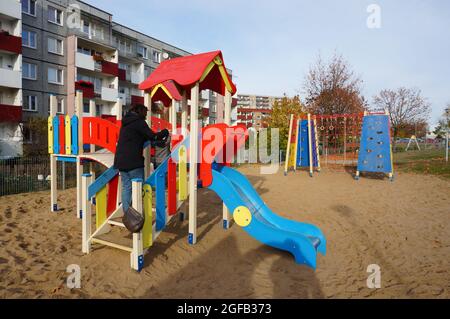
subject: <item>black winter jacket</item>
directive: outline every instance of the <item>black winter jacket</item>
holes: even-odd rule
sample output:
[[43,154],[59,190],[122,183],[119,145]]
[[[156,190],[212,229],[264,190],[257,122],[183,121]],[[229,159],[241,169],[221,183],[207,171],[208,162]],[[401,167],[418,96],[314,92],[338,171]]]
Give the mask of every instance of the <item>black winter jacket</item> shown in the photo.
[[153,132],[149,127],[142,116],[130,110],[123,118],[114,160],[114,167],[121,171],[129,171],[138,168],[144,167],[143,146],[146,141],[151,141],[153,142],[157,139],[158,135]]

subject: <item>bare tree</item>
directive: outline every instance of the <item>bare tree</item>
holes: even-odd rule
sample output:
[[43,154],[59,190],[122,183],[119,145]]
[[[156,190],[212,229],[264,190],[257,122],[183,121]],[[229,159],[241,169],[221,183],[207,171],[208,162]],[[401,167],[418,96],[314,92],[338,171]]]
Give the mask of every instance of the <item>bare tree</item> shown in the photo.
[[387,89],[383,90],[373,98],[373,103],[377,108],[386,109],[389,111],[393,132],[394,144],[395,146],[395,141],[400,131],[406,127],[420,123],[427,122],[431,111],[431,107],[427,99],[421,96],[421,92],[419,89],[415,89],[400,87],[396,91]]
[[328,63],[324,63],[319,55],[315,64],[311,66],[304,82],[304,90],[306,94],[306,105],[309,111],[316,114],[335,114],[356,113],[361,112],[366,108],[367,104],[361,94],[362,80],[354,74],[349,64],[345,61],[341,55],[335,54]]

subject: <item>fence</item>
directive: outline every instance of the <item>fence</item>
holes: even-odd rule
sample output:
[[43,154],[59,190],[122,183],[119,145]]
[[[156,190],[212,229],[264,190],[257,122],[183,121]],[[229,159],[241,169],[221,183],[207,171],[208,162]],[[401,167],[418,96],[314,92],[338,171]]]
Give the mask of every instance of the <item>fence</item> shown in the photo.
[[[0,196],[30,192],[48,190],[50,189],[50,165],[49,156],[40,156],[38,157],[25,157],[0,160]],[[76,167],[74,163],[70,163],[58,162],[58,189],[64,189],[76,186]]]

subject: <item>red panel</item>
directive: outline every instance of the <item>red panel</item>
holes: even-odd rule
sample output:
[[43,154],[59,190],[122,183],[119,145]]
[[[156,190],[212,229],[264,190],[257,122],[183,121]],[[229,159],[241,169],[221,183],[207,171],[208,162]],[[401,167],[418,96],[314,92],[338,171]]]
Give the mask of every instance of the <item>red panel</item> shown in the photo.
[[21,54],[22,52],[22,38],[11,35],[7,32],[6,31],[2,31],[1,33],[0,31],[0,50],[2,50],[15,53],[17,54]]
[[118,186],[118,177],[120,176],[116,175],[108,184],[108,188],[107,209],[107,215],[108,217],[115,211],[117,202]]
[[176,163],[173,162],[172,158],[170,158],[168,162],[168,212],[170,216],[176,214],[177,207],[176,190]]
[[108,120],[95,117],[83,117],[83,144],[93,144],[107,149],[113,153],[116,151],[116,146],[120,128],[120,126],[113,123]]
[[144,104],[144,97],[140,96],[131,95],[131,105],[142,104]]
[[118,74],[119,80],[124,81],[126,81],[126,70],[122,69],[119,68],[118,70]]
[[104,114],[100,116],[102,117],[101,118],[109,121],[115,124],[117,124],[117,117],[113,115],[108,115]]
[[60,154],[65,154],[65,118],[63,115],[59,115],[61,116],[58,116],[59,120],[59,142]]
[[0,104],[0,122],[20,122],[22,119],[22,107],[20,106],[8,105]]
[[83,93],[83,98],[92,99],[95,97],[94,86],[91,82],[79,81],[77,82],[75,82],[75,90],[78,91],[82,91]]
[[103,61],[101,62],[102,66],[102,73],[103,73],[115,76],[119,76],[119,71],[118,64],[116,63],[105,61]]

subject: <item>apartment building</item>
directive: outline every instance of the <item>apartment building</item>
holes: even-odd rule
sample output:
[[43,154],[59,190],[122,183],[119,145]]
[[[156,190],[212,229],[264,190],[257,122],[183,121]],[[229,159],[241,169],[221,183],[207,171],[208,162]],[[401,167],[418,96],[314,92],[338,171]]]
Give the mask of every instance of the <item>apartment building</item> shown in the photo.
[[8,156],[16,156],[22,154],[22,137],[20,123],[22,119],[22,58],[21,5],[19,0],[1,0],[0,3],[0,158]]
[[248,128],[252,127],[258,130],[267,127],[267,119],[270,115],[272,111],[273,106],[276,101],[281,102],[282,97],[268,96],[255,95],[245,94],[238,94],[237,99],[237,122],[246,124]]

